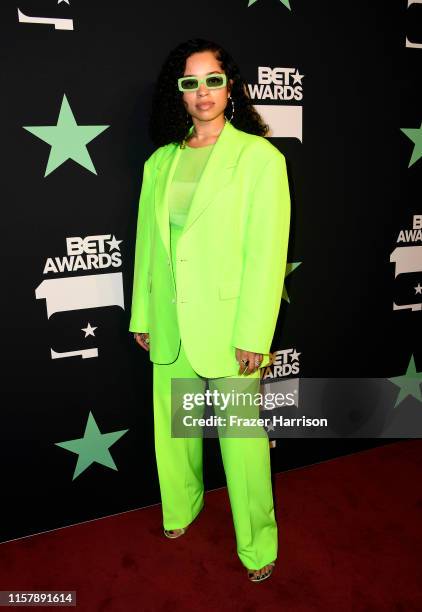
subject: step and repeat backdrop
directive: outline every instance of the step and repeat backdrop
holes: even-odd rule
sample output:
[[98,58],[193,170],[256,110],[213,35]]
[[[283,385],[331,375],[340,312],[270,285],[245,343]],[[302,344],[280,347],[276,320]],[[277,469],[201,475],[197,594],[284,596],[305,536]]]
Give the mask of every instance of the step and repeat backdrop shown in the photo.
[[[217,41],[235,57],[253,103],[271,129],[268,139],[286,156],[292,201],[291,233],[282,303],[273,343],[271,365],[262,369],[262,388],[268,395],[288,390],[295,399],[287,411],[272,407],[280,422],[267,428],[274,471],[422,434],[422,203],[422,108],[419,82],[422,64],[422,0],[353,3],[295,0],[187,0],[147,3],[66,0],[3,2],[1,7],[2,139],[2,387],[1,468],[2,512],[1,541],[160,502],[153,443],[152,364],[129,332],[135,234],[143,164],[154,150],[147,127],[154,84],[166,56],[179,42],[198,37]],[[205,487],[225,485],[217,440],[205,440]],[[262,262],[264,274],[271,273],[271,261]],[[307,414],[309,422],[292,422]]]

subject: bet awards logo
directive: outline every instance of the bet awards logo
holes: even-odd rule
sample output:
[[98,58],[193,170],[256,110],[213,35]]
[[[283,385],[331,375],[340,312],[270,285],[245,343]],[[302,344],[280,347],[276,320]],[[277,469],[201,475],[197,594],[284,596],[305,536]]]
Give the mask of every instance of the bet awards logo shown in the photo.
[[303,75],[299,74],[298,68],[282,68],[258,67],[258,84],[249,85],[249,92],[252,99],[291,100],[293,99],[301,101],[303,98],[302,81]]
[[[409,309],[412,311],[422,311],[422,244],[414,244],[417,243],[422,243],[422,215],[413,215],[413,226],[409,229],[404,229],[400,231],[397,238],[397,242],[400,246],[396,247],[392,252],[390,256],[390,262],[394,263],[394,277],[396,280],[396,288],[399,304],[393,301],[393,310],[398,310]],[[409,246],[403,246],[404,243]]]
[[[270,100],[272,104],[255,104],[256,109],[270,127],[269,137],[289,137],[296,138],[302,142],[302,122],[303,106],[297,102],[302,102],[303,96],[302,80],[304,76],[297,68],[291,68],[258,66],[258,83],[248,84],[249,94],[252,100],[266,101]],[[280,102],[295,102],[295,104],[280,104]]]
[[293,348],[278,350],[270,354],[271,361],[269,365],[261,369],[264,371],[260,379],[264,380],[269,378],[273,379],[278,378],[282,378],[293,375],[299,375],[300,364],[299,359],[300,352]]
[[397,243],[407,243],[422,242],[422,215],[413,215],[413,227],[410,229],[400,230],[397,240]]
[[[122,272],[103,272],[104,269],[121,267],[122,263],[120,248],[121,240],[117,240],[113,234],[82,237],[70,237],[66,239],[67,254],[63,257],[48,257],[43,270],[43,275],[83,271],[98,271],[98,273],[81,275],[72,275],[58,278],[54,277],[42,281],[35,291],[36,299],[45,299],[47,318],[59,313],[68,313],[72,311],[81,311],[76,317],[75,329],[85,332],[85,338],[95,335],[94,331],[99,328],[98,323],[94,328],[88,320],[86,310],[117,306],[124,309],[124,300]],[[73,350],[65,351],[58,351],[50,348],[51,358],[55,359],[72,357],[77,356],[83,359],[98,357],[98,347],[83,348],[79,347]],[[101,312],[95,311],[93,315],[96,319],[101,316]]]
[[[300,366],[299,357],[301,353],[294,348],[276,350],[276,351],[270,354],[271,360],[271,364],[261,369],[261,383],[264,394],[282,394],[278,396],[290,397],[294,399],[292,406],[297,410],[299,407],[299,382]],[[275,427],[271,427],[266,430],[271,439],[271,431]]]
[[[42,274],[54,273],[71,272],[81,270],[101,269],[109,267],[120,267],[122,263],[119,244],[123,241],[117,240],[114,236],[108,235],[97,235],[85,237],[72,237],[66,238],[67,256],[61,257],[48,257]],[[105,244],[109,245],[107,253]]]

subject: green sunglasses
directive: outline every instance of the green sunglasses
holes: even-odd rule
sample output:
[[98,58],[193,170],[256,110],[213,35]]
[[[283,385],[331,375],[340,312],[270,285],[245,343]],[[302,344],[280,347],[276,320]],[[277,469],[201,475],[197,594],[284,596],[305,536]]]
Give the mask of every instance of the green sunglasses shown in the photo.
[[201,79],[195,76],[190,76],[182,77],[178,79],[178,89],[183,92],[190,91],[196,91],[199,87],[200,83],[205,83],[208,89],[216,89],[221,88],[225,86],[227,82],[226,74],[222,73],[213,73]]

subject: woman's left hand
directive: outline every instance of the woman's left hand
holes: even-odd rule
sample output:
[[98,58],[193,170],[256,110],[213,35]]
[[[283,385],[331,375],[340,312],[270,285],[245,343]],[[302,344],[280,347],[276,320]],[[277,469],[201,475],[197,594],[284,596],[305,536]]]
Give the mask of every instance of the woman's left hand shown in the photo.
[[[236,347],[236,359],[239,364],[239,375],[244,374],[248,375],[254,372],[259,368],[263,358],[263,354],[243,350]],[[244,362],[241,361],[243,358]],[[249,363],[244,363],[247,361]]]

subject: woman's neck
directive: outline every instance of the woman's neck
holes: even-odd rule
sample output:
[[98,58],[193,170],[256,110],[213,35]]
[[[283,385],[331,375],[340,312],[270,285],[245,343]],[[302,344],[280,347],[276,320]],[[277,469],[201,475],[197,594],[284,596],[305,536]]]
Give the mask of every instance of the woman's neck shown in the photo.
[[223,116],[222,119],[217,122],[213,121],[205,122],[197,122],[193,119],[194,127],[187,141],[191,144],[199,146],[203,146],[208,144],[212,144],[216,141],[225,125],[225,120]]

